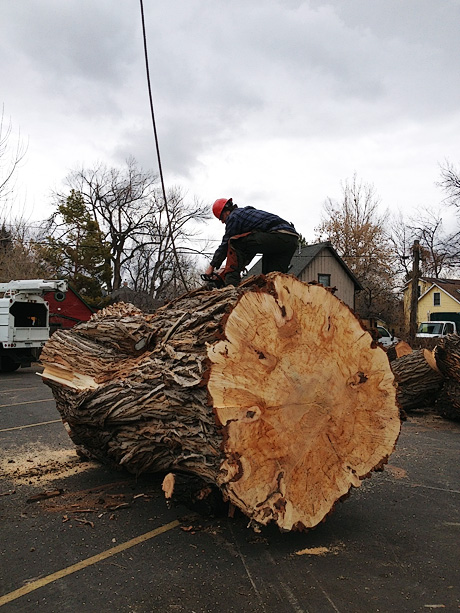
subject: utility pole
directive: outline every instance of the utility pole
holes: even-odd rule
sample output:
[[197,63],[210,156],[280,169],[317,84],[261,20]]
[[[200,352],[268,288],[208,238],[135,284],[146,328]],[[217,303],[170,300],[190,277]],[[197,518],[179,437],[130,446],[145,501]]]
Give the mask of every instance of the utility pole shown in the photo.
[[411,292],[410,309],[410,314],[409,337],[412,344],[415,340],[417,329],[418,291],[418,283],[420,276],[420,271],[419,267],[420,259],[420,245],[418,240],[415,240],[412,248],[413,258]]

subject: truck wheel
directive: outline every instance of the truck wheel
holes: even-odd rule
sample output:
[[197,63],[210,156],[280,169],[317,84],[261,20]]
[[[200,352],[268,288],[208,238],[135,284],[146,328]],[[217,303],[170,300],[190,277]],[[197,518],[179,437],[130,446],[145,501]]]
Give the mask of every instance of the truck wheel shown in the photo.
[[0,358],[0,371],[5,372],[11,372],[15,371],[20,367],[20,363],[15,362],[15,361],[8,357],[2,357],[4,358]]

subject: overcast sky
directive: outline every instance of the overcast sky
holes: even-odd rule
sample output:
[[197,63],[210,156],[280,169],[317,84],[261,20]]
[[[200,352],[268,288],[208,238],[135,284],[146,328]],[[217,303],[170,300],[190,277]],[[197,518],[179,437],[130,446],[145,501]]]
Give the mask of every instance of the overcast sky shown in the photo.
[[[306,239],[312,240],[325,198],[340,199],[341,184],[355,173],[363,182],[373,184],[384,209],[413,211],[419,207],[438,207],[444,194],[434,185],[439,178],[439,165],[446,161],[460,162],[459,142],[460,130],[460,2],[456,0],[144,0],[152,89],[166,185],[181,185],[193,196],[210,204],[218,197],[232,197],[240,206],[251,205],[271,211],[293,222]],[[132,155],[143,168],[158,170],[148,103],[139,1],[135,0],[0,0],[0,100],[7,118],[29,143],[27,156],[18,176],[18,186],[29,219],[42,220],[50,211],[49,191],[58,187],[70,170],[100,162],[118,166]],[[210,233],[220,235],[222,228],[216,220],[209,222]]]

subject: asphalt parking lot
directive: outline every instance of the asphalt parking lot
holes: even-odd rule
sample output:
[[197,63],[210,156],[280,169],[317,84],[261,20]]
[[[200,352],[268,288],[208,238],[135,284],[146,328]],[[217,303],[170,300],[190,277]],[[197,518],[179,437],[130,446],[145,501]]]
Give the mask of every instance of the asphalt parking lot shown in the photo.
[[385,470],[364,481],[320,526],[306,533],[283,533],[271,526],[258,533],[247,527],[248,521],[243,515],[210,517],[184,507],[167,508],[161,492],[161,476],[134,477],[79,458],[58,416],[50,389],[41,382],[39,366],[0,375],[0,527],[1,535],[0,613],[41,611],[46,612],[210,612],[344,613],[460,611],[460,426],[429,414],[414,414],[404,423],[398,445]]

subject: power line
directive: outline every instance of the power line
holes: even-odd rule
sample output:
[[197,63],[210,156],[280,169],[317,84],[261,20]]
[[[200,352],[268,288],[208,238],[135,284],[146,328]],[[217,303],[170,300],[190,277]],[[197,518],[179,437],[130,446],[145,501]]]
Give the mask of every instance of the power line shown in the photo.
[[[29,240],[20,240],[12,238],[14,239],[0,239],[0,249],[8,250],[8,246],[3,246],[1,242],[15,242],[25,246],[55,247],[58,249],[68,248],[69,249],[77,249],[83,246],[70,243],[58,244],[53,244],[48,241],[39,241],[31,239]],[[213,252],[206,251],[198,248],[189,247],[185,245],[176,248],[176,253],[182,255],[188,255],[192,254],[195,255],[212,256]],[[99,249],[101,245],[85,245],[84,250]],[[161,243],[150,243],[150,247],[158,247]],[[162,253],[162,248],[157,251]]]
[[[71,242],[67,242],[60,238],[50,237],[53,239],[41,238],[36,239],[32,238],[25,238],[11,237],[9,238],[0,238],[0,246],[7,248],[8,243],[20,245],[31,245],[50,246],[75,248],[83,246]],[[188,238],[182,240],[189,244],[202,243],[206,244],[221,242],[219,239],[195,238]],[[153,246],[160,247],[164,244],[162,240],[158,240],[156,241],[149,241],[146,246]],[[82,247],[86,249],[100,249],[101,244],[95,245],[86,244]],[[186,244],[182,244],[177,248],[182,249],[189,249]],[[133,245],[137,247],[140,243],[133,240]],[[110,241],[106,241],[106,246],[110,248],[111,244]],[[160,239],[166,238],[160,235]]]
[[[47,244],[36,240],[32,238],[19,238],[13,234],[3,238],[0,235],[0,242],[16,241],[26,243]],[[185,240],[190,242],[213,243],[221,242],[221,239],[201,237],[190,237],[184,236],[182,240]],[[100,236],[100,233],[106,237],[110,237],[110,232],[105,229],[101,229],[97,230],[85,230],[85,236]],[[36,230],[41,231],[43,230],[42,226],[38,225],[27,224],[27,230]],[[5,222],[2,225],[14,231],[16,227],[15,223]],[[139,231],[137,238],[143,234],[153,235],[153,232]],[[164,238],[170,235],[168,231],[168,235],[157,232],[154,234]],[[56,230],[49,229],[45,234],[50,235]],[[63,234],[69,231],[67,230],[63,230]]]
[[140,0],[140,4],[142,27],[144,50],[145,61],[147,81],[151,114],[153,130],[156,147],[160,178],[161,182],[164,201],[166,214],[169,228],[172,247],[174,255],[180,276],[185,289],[188,291],[188,287],[180,264],[174,240],[169,210],[163,176],[156,125],[151,88],[149,65],[148,60],[147,43],[145,27],[145,22],[143,4],[143,0]]

